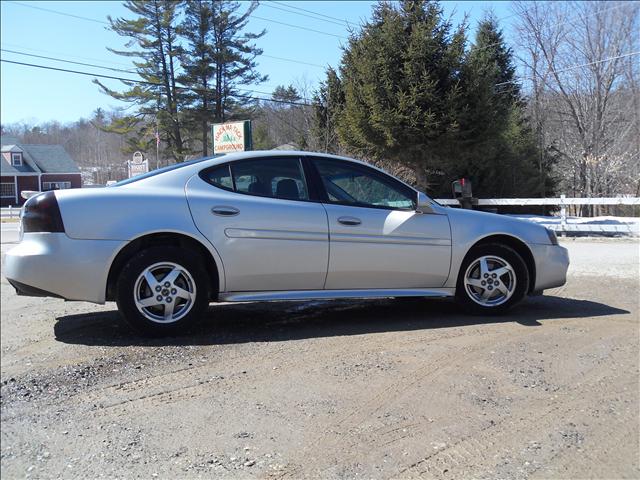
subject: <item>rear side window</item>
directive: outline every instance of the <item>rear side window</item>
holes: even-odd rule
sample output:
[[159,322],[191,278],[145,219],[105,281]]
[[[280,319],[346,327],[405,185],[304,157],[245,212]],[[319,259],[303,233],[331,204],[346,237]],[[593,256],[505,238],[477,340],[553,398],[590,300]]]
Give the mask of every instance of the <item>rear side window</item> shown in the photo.
[[233,190],[233,183],[232,179],[229,164],[217,167],[216,168],[205,171],[202,177],[204,180],[213,185],[221,188],[229,190]]
[[309,200],[309,195],[300,158],[289,157],[287,158],[266,158],[236,162],[204,171],[200,176],[207,182],[218,187],[244,194],[292,200]]

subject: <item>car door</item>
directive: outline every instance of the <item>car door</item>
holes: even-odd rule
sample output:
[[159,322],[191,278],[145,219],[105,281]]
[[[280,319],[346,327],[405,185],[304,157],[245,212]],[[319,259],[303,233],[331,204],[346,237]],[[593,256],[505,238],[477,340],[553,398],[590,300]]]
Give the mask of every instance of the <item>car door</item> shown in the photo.
[[330,242],[330,258],[325,289],[419,288],[442,287],[449,274],[451,250],[451,236],[447,215],[416,213],[417,192],[386,174],[358,163],[326,158],[311,158],[323,189],[324,205],[328,215]]
[[226,280],[226,292],[323,289],[328,259],[328,229],[326,212],[321,204],[311,200],[300,157],[285,156],[242,160],[204,170],[187,183],[187,198],[196,225],[200,232],[207,237],[218,252],[223,262]]

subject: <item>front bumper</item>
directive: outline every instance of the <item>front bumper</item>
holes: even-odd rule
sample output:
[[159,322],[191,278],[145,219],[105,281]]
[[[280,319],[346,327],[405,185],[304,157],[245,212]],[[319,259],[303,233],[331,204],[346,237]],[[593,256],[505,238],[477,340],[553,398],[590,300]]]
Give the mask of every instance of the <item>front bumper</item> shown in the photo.
[[63,233],[25,233],[20,243],[4,255],[5,275],[20,295],[61,297],[65,299],[101,303],[105,303],[106,286],[109,269],[113,259],[117,253],[127,242],[121,241],[93,240],[73,240]]
[[533,290],[538,292],[546,289],[560,287],[566,283],[566,277],[569,264],[569,257],[567,248],[557,245],[548,245],[535,244],[529,245],[532,251],[535,263],[536,271],[536,282]]

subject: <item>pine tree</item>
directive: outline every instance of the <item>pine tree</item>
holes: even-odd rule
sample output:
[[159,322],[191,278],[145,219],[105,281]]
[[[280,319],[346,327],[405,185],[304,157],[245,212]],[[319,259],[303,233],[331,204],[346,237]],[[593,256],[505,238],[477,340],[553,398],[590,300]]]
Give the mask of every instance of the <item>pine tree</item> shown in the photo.
[[314,96],[314,112],[313,135],[317,143],[316,149],[330,153],[340,153],[340,147],[336,130],[337,123],[344,107],[345,102],[343,89],[341,81],[337,73],[333,68],[329,67],[326,73],[326,80],[321,83]]
[[244,13],[237,13],[241,6],[239,2],[224,0],[195,0],[187,2],[185,10],[185,17],[180,27],[180,34],[186,40],[185,53],[182,57],[184,74],[180,76],[180,82],[194,90],[187,97],[189,106],[187,115],[191,123],[197,125],[203,155],[207,155],[209,124],[222,122],[247,115],[255,105],[249,93],[240,91],[242,86],[258,84],[267,80],[267,76],[261,75],[257,70],[256,58],[263,52],[253,42],[267,32],[251,33],[244,31],[250,16],[258,5],[254,0]]
[[[465,176],[471,178],[475,191],[489,197],[529,196],[538,194],[540,182],[550,188],[552,183],[545,172],[541,172],[535,168],[538,153],[535,145],[534,136],[524,112],[524,102],[516,79],[511,50],[507,45],[496,21],[491,15],[480,22],[472,45],[467,54],[462,71],[462,85],[464,105],[459,117],[460,129],[455,147],[452,174],[458,177]],[[445,194],[448,190],[448,181],[452,179],[451,175],[439,189]]]
[[182,56],[183,74],[179,77],[180,83],[198,90],[185,92],[185,102],[189,105],[188,110],[185,114],[185,122],[194,135],[201,143],[202,156],[206,156],[208,152],[208,137],[210,125],[212,118],[211,107],[215,102],[215,91],[212,87],[215,70],[212,61],[214,51],[210,41],[212,28],[213,16],[209,1],[196,0],[187,2],[184,13],[184,19],[178,29],[179,34],[186,40],[186,50]]
[[129,150],[138,149],[149,151],[155,144],[154,132],[157,127],[165,140],[169,155],[177,160],[182,161],[186,153],[183,136],[180,112],[184,97],[177,84],[178,58],[181,52],[176,30],[179,3],[169,0],[127,0],[123,5],[137,17],[133,19],[117,18],[108,17],[111,29],[120,35],[128,38],[127,50],[108,49],[114,53],[132,58],[138,74],[145,83],[122,82],[129,88],[121,92],[109,88],[97,80],[93,81],[100,86],[103,92],[119,100],[133,104],[137,107],[137,112],[114,121],[108,128],[110,131],[128,135]]
[[443,18],[442,10],[436,2],[419,0],[403,0],[396,6],[383,1],[374,8],[372,21],[364,25],[361,31],[351,37],[342,58],[341,73],[345,102],[337,127],[341,142],[357,153],[390,160],[408,166],[415,172],[417,183],[420,188],[427,188],[427,172],[431,169],[440,169],[447,157],[449,146],[458,129],[456,108],[459,104],[459,78],[465,45],[464,25],[453,31],[450,23]]

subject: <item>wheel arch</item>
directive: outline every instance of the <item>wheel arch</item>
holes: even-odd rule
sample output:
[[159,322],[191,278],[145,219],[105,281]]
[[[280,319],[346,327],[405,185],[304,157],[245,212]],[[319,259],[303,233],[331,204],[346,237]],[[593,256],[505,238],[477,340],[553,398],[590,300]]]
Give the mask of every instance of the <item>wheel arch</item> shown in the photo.
[[167,231],[165,232],[157,232],[144,234],[128,242],[116,255],[111,263],[107,279],[106,290],[106,301],[115,300],[115,288],[118,277],[122,269],[133,256],[139,252],[153,246],[176,246],[184,249],[198,252],[205,261],[205,267],[212,283],[211,300],[216,301],[221,285],[223,270],[222,266],[209,249],[199,240],[183,233]]
[[526,264],[529,275],[529,284],[527,289],[527,293],[531,293],[534,289],[536,278],[536,270],[535,261],[531,250],[524,241],[514,236],[505,234],[492,234],[476,241],[468,250],[462,261],[463,265],[472,249],[480,245],[493,244],[497,243],[505,245],[516,251],[522,258]]

